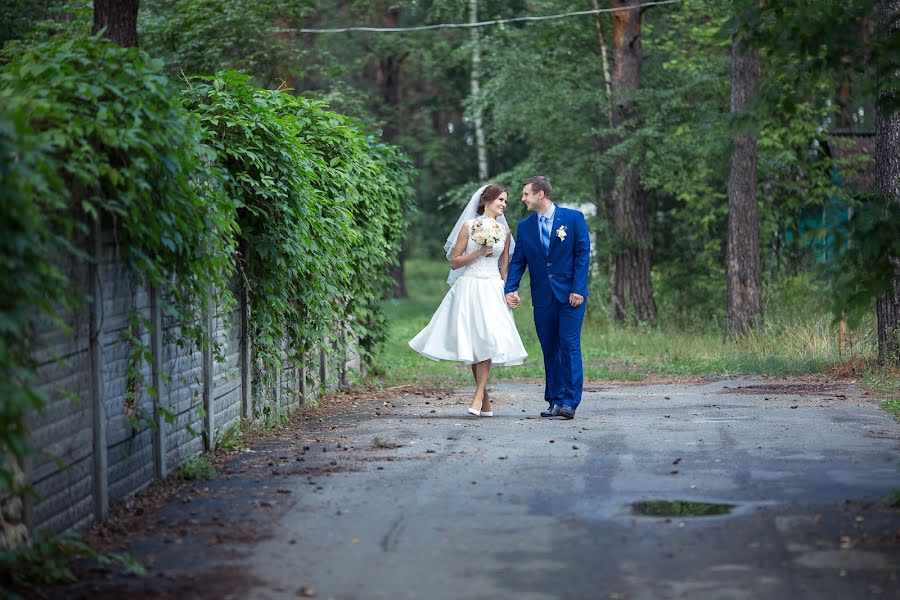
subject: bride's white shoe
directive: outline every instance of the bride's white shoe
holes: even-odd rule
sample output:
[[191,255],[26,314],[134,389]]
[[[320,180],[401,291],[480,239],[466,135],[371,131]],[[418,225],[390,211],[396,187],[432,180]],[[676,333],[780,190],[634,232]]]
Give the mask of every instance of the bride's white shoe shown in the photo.
[[474,416],[482,416],[482,412],[478,410],[471,407],[470,406],[467,410],[468,413]]
[[[483,417],[492,417],[493,415],[493,411],[491,407],[491,410],[487,411],[480,411],[480,416]],[[485,391],[483,402],[483,404],[486,403],[490,404],[490,400],[487,391]]]

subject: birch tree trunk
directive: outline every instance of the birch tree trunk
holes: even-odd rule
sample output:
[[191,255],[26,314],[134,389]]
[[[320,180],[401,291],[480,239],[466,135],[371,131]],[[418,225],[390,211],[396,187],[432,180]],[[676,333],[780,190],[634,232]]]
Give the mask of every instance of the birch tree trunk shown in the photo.
[[[613,202],[613,223],[617,236],[614,264],[613,302],[616,318],[621,321],[632,318],[645,322],[655,321],[656,311],[650,274],[651,268],[651,244],[648,199],[640,181],[639,161],[624,156],[617,163],[615,169],[618,181]],[[612,79],[613,103],[613,125],[621,128],[633,113],[633,96],[640,84],[642,54],[641,33],[641,4],[639,0],[611,0],[613,8],[631,8],[613,13],[614,70]]]
[[[474,118],[475,134],[479,176],[479,182],[486,182],[489,174],[482,114],[481,107],[476,107]],[[471,27],[472,53],[472,67],[470,80],[471,96],[476,99],[480,90],[480,51],[478,43],[478,33],[476,27]],[[478,6],[478,0],[469,0],[469,20],[471,24],[477,22]]]
[[[602,70],[606,93],[608,110],[607,111],[608,122],[611,128],[613,125],[612,102],[612,86],[606,42],[602,14],[598,12],[595,16],[595,22],[598,35],[598,41],[601,52],[601,56]],[[594,10],[599,11],[600,9],[598,0],[592,0],[592,5]]]
[[[900,202],[900,111],[896,110],[897,102],[897,86],[900,81],[900,70],[895,70],[886,74],[879,83],[879,94],[876,116],[875,180],[877,192]],[[878,359],[881,364],[900,365],[900,264],[895,264],[895,276],[891,291],[880,296],[876,302],[878,346]],[[898,35],[900,12],[900,0],[881,0],[879,14],[879,30],[882,37]]]
[[[743,336],[752,328],[762,311],[759,234],[756,193],[757,175],[757,145],[755,133],[743,131],[733,134],[732,140],[734,147],[730,163],[728,191],[727,288],[728,300],[726,325],[728,334],[734,336]],[[742,50],[739,39],[736,35],[732,41],[731,111],[733,116],[742,114],[756,89],[759,71],[759,58],[756,50]]]

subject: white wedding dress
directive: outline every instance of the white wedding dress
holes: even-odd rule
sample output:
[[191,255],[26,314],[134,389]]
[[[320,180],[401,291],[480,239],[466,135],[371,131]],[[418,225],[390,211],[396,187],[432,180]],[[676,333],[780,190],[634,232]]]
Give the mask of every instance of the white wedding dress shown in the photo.
[[[527,354],[515,325],[512,312],[505,303],[504,284],[499,271],[499,260],[506,243],[506,237],[494,245],[492,254],[479,258],[469,265],[453,284],[427,326],[408,343],[410,347],[424,356],[435,361],[442,360],[460,361],[466,364],[473,364],[490,359],[493,365],[508,366],[521,365]],[[470,254],[481,247],[469,236],[465,254]]]

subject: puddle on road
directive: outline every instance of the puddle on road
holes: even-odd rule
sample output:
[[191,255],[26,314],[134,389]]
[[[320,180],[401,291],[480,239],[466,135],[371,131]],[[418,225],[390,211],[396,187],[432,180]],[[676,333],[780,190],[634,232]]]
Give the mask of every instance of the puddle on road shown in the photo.
[[634,502],[629,505],[633,514],[654,517],[698,517],[730,514],[736,505],[730,504],[681,501],[646,501]]

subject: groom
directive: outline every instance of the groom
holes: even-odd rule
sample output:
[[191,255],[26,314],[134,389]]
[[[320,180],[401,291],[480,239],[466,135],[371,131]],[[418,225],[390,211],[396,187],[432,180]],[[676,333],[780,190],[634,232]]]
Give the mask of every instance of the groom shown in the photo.
[[545,398],[550,406],[540,416],[573,419],[582,396],[583,376],[580,341],[587,292],[590,246],[587,226],[582,212],[555,206],[551,200],[552,189],[547,177],[536,176],[524,181],[522,200],[529,212],[533,213],[518,224],[516,246],[510,262],[504,291],[507,305],[514,310],[519,304],[518,287],[526,266],[529,270],[536,331],[543,351],[545,371]]

